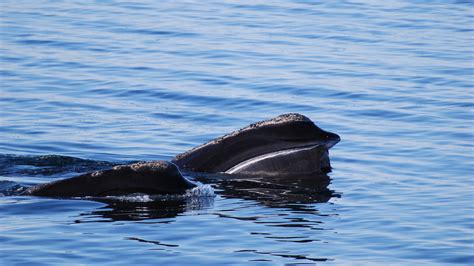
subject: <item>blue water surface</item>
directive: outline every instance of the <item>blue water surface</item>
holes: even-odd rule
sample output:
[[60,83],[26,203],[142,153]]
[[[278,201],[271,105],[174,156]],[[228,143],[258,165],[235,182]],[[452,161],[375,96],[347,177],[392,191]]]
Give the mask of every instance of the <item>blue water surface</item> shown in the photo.
[[[472,1],[356,1],[318,1],[296,0],[254,1],[51,1],[5,1],[0,2],[0,188],[4,196],[0,198],[0,264],[5,265],[144,265],[277,265],[288,264],[421,265],[474,264],[474,72],[474,6]],[[18,196],[11,192],[26,186],[55,180],[129,161],[166,159],[211,139],[258,121],[289,112],[303,113],[322,128],[339,134],[343,140],[330,151],[333,168],[329,188],[299,195],[273,190],[248,190],[235,183],[213,182],[216,197],[166,200],[158,202],[145,199],[105,202],[92,200],[54,199]]]

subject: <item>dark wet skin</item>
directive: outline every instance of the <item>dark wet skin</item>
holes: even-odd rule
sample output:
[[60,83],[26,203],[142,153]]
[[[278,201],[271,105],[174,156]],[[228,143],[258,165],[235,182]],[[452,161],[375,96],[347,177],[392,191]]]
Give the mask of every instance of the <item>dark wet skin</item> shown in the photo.
[[341,139],[338,135],[323,130],[318,127],[308,118],[299,114],[285,114],[266,121],[258,122],[219,138],[213,140],[184,153],[178,155],[172,160],[179,168],[193,171],[211,173],[224,172],[236,165],[251,158],[272,152],[300,147],[308,147],[318,145],[324,146],[327,150],[337,143]]
[[256,157],[284,150],[295,149],[297,151],[287,155],[283,154],[255,162],[249,166],[242,168],[246,171],[233,171],[237,174],[264,176],[289,179],[303,176],[324,174],[330,170],[329,158],[327,151],[340,140],[338,135],[323,130],[318,127],[308,118],[299,114],[285,114],[266,121],[258,122],[242,129],[206,143],[182,154],[177,155],[171,162],[162,161],[144,162],[127,165],[116,166],[111,169],[88,173],[70,178],[34,186],[25,191],[23,195],[30,195],[52,197],[80,197],[91,196],[100,197],[104,196],[125,195],[134,193],[159,194],[182,194],[188,189],[197,186],[188,180],[180,173],[179,168],[187,171],[207,173],[222,173],[241,163]]
[[96,196],[109,196],[130,194],[135,193],[158,194],[182,194],[188,189],[195,187],[196,185],[184,178],[177,167],[173,163],[163,161],[150,162],[116,166],[111,169],[89,173],[70,178],[31,187],[24,192],[24,195],[30,195],[52,197],[73,197]]

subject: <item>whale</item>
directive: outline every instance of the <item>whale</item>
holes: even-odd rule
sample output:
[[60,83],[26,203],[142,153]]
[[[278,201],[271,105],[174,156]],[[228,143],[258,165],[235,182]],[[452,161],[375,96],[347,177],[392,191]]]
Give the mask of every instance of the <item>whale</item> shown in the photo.
[[97,197],[124,195],[136,193],[157,194],[183,194],[186,190],[194,188],[196,184],[185,177],[180,170],[190,173],[218,174],[224,176],[258,176],[290,179],[295,177],[312,176],[320,176],[331,171],[328,150],[340,141],[340,137],[336,134],[323,130],[307,117],[296,113],[289,113],[267,120],[258,122],[207,142],[183,153],[177,155],[169,161],[163,161],[141,162],[125,165],[116,166],[110,169],[92,172],[70,178],[37,185],[27,189],[22,195],[54,197],[84,197],[88,196]]
[[124,195],[136,193],[143,193],[152,195],[165,194],[182,194],[187,190],[196,187],[196,184],[190,181],[183,176],[176,165],[167,161],[154,161],[150,162],[140,162],[127,165],[119,165],[107,170],[96,171],[73,177],[34,186],[27,189],[23,194],[24,195],[51,197],[99,197]]
[[210,141],[174,157],[171,161],[182,169],[198,172],[212,173],[245,174],[267,175],[298,174],[302,172],[329,172],[331,168],[328,154],[328,150],[340,141],[340,137],[336,134],[323,130],[317,126],[306,116],[295,113],[281,115],[271,119],[255,123],[236,131]]

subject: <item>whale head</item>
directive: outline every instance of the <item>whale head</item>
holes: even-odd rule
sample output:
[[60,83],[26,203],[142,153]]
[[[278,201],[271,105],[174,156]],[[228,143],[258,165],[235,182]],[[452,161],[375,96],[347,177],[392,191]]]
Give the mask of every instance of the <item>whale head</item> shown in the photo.
[[[210,141],[184,153],[177,155],[172,161],[182,169],[199,172],[206,172],[210,173],[221,172],[234,174],[239,173],[238,169],[249,169],[250,164],[255,169],[262,169],[263,165],[270,165],[307,160],[314,159],[315,154],[320,154],[317,167],[324,171],[324,167],[330,169],[327,151],[340,141],[340,137],[336,134],[323,130],[317,126],[307,117],[299,114],[292,113],[278,116],[272,119],[255,123],[224,136]],[[278,168],[273,167],[273,172]],[[264,173],[264,169],[258,172]]]

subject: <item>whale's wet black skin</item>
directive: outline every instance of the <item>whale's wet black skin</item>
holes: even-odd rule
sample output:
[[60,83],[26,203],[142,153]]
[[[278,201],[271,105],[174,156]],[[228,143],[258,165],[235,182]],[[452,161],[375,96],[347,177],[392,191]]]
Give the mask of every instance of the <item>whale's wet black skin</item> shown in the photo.
[[253,176],[274,176],[292,178],[296,176],[310,176],[322,173],[329,168],[329,161],[326,148],[321,145],[315,145],[317,146],[301,147],[273,152],[254,157],[240,163],[225,171],[225,174]]
[[153,161],[155,162],[138,163],[116,166],[111,169],[93,172],[70,178],[34,186],[26,190],[23,194],[28,195],[54,197],[74,197],[95,196],[99,197],[103,196],[122,195],[135,193],[158,194],[182,194],[188,189],[195,187],[196,185],[184,178],[177,167],[172,163],[165,161]]
[[70,178],[34,186],[26,190],[24,194],[29,195],[55,197],[74,197],[123,195],[135,193],[158,194],[183,194],[186,190],[197,186],[181,175],[180,168],[189,172],[218,173],[226,175],[247,176],[261,176],[287,179],[316,176],[329,172],[331,168],[329,161],[328,150],[340,141],[340,137],[333,133],[325,131],[316,126],[309,118],[299,114],[284,114],[270,120],[258,122],[219,138],[213,140],[184,153],[178,155],[170,162],[162,161],[116,166],[111,169],[93,172]]
[[[314,170],[329,172],[330,166],[327,151],[340,141],[340,137],[336,134],[322,130],[318,127],[308,118],[299,114],[285,114],[266,121],[258,122],[219,138],[215,139],[182,154],[177,155],[172,161],[182,169],[199,172],[215,173],[219,172],[228,173],[240,173],[236,166],[245,162],[253,163],[252,170],[259,174],[269,173],[273,174],[280,164],[286,165],[289,159],[294,162],[300,160],[310,160],[308,148],[316,148],[311,151],[319,154]],[[291,156],[285,156],[284,150],[292,150]],[[254,160],[256,157],[267,156],[267,160]],[[270,160],[273,166],[267,171]],[[249,174],[250,168],[247,167],[245,172]],[[272,154],[278,156],[272,159]],[[286,169],[291,172],[291,167]],[[310,156],[313,161],[314,156]]]

